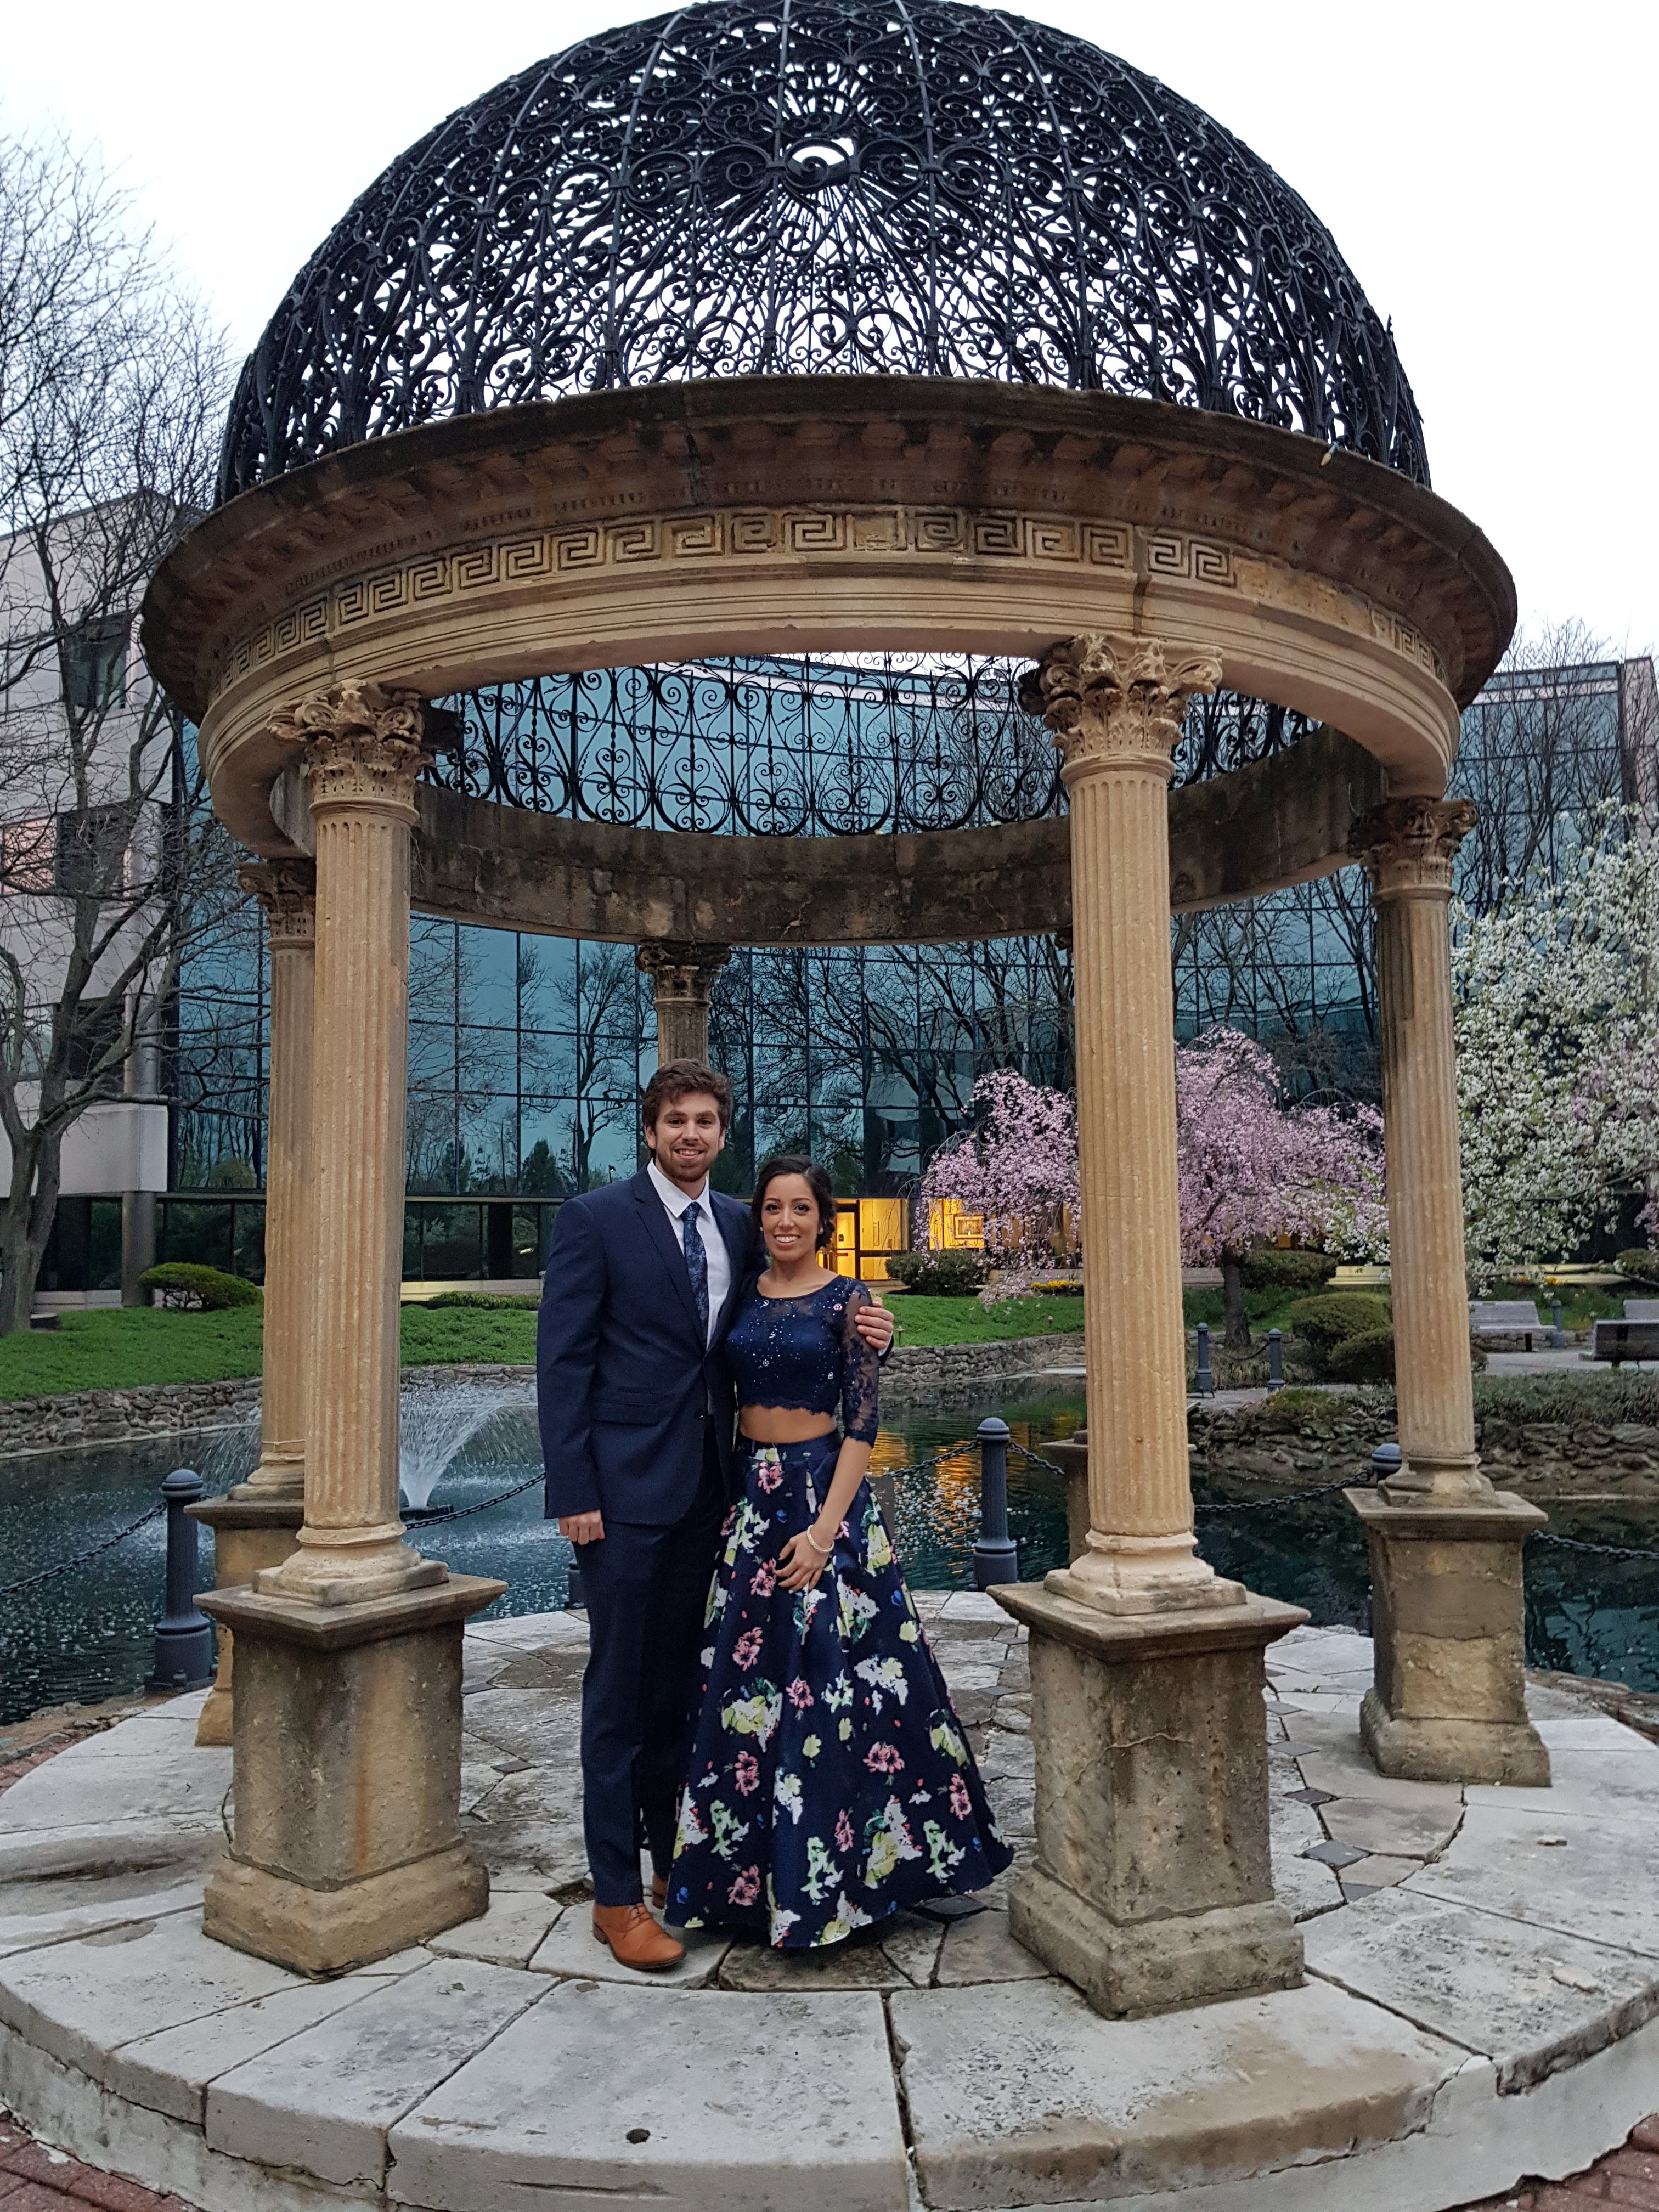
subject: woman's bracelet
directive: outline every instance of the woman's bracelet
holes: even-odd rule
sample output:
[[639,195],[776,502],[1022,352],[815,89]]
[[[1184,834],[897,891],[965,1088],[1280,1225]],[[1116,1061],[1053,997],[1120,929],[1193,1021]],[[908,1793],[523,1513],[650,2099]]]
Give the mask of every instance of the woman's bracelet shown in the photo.
[[833,1555],[834,1547],[834,1540],[828,1545],[820,1545],[817,1540],[810,1527],[804,1531],[809,1544],[823,1557],[827,1559]]

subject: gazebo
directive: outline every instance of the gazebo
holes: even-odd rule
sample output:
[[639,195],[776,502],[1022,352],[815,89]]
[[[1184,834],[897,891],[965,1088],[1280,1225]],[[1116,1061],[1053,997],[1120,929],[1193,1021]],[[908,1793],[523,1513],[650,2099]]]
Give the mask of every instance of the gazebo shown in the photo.
[[[1090,1402],[1087,1542],[1068,1569],[999,1595],[1031,1633],[1039,1856],[1014,1887],[1014,1930],[1106,2013],[1146,2012],[1296,1982],[1303,1947],[1269,1878],[1262,1653],[1303,1615],[1218,1577],[1195,1552],[1187,1458],[1169,915],[1363,863],[1376,891],[1401,1468],[1355,1499],[1371,1540],[1377,1662],[1365,1741],[1385,1773],[1486,1781],[1548,1778],[1522,1698],[1521,1543],[1540,1516],[1480,1473],[1471,1398],[1447,936],[1450,863],[1471,812],[1443,797],[1464,706],[1497,664],[1515,619],[1510,578],[1478,529],[1431,492],[1419,417],[1391,338],[1308,206],[1221,126],[1152,80],[1073,37],[954,0],[705,0],[575,46],[462,108],[392,165],[301,272],[244,372],[226,434],[222,501],[157,575],[143,612],[149,665],[199,726],[216,811],[247,847],[270,927],[272,1039],[263,1455],[217,1516],[222,1588],[207,1601],[236,1645],[204,1726],[234,1735],[234,1847],[208,1891],[208,1932],[277,1962],[322,1972],[390,1953],[482,1910],[486,1881],[458,1826],[461,1626],[502,1586],[453,1574],[407,1544],[398,1511],[398,1325],[410,911],[639,944],[670,1049],[699,1048],[711,979],[733,945],[925,942],[1069,928],[1074,946]],[[455,738],[455,697],[550,672],[800,651],[1008,656],[1062,754],[1069,815],[992,829],[775,840],[591,823],[465,795],[431,773]],[[1307,718],[1299,743],[1169,794],[1188,702],[1224,687]]]

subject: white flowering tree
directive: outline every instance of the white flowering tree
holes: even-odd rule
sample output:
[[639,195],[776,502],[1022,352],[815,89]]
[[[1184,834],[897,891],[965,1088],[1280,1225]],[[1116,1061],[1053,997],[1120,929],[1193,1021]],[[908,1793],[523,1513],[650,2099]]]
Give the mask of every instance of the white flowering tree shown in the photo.
[[1470,1277],[1476,1288],[1522,1267],[1564,1259],[1636,1188],[1659,1198],[1659,1044],[1656,1041],[1656,986],[1659,984],[1659,850],[1633,810],[1605,806],[1580,827],[1577,862],[1553,881],[1536,872],[1492,915],[1453,910],[1453,966],[1466,1219]]

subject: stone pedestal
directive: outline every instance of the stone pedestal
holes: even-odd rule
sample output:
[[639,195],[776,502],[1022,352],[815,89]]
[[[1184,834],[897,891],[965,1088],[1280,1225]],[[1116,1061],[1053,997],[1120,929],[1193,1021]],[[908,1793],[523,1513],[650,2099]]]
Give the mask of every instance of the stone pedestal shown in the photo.
[[1089,1459],[1086,1427],[1079,1429],[1071,1437],[1046,1444],[1043,1454],[1063,1469],[1066,1481],[1066,1511],[1068,1560],[1075,1561],[1085,1551],[1090,1522],[1088,1482]]
[[1265,1647],[1308,1619],[1302,1610],[1250,1595],[1237,1605],[1128,1619],[1021,1584],[994,1593],[1007,1611],[1029,1627],[1036,1767],[1037,1864],[1010,1881],[1010,1928],[1019,1941],[1078,1986],[1095,2010],[1109,2016],[1136,2016],[1301,1983],[1302,1938],[1273,1893],[1268,1841],[1268,1766],[1263,1703]]
[[[214,1530],[216,1583],[222,1589],[250,1587],[258,1571],[280,1566],[294,1551],[304,1515],[301,1495],[256,1494],[245,1484],[226,1497],[209,1499],[185,1508],[187,1515]],[[234,1636],[227,1623],[221,1620],[216,1638],[217,1662],[214,1686],[198,1719],[196,1742],[222,1747],[232,1743]]]
[[239,1589],[218,1589],[200,1600],[203,1608],[234,1632],[237,1649],[234,1845],[207,1888],[203,1925],[207,1936],[302,1973],[335,1973],[398,1950],[483,1911],[489,1876],[459,1829],[463,1622],[503,1593],[502,1582],[454,1576],[438,1586],[343,1605],[311,1604]]
[[1528,1719],[1525,1708],[1522,1550],[1528,1537],[1547,1520],[1545,1512],[1513,1494],[1496,1492],[1462,1505],[1396,1504],[1370,1490],[1345,1493],[1367,1528],[1371,1571],[1375,1680],[1362,1705],[1360,1733],[1380,1773],[1415,1780],[1544,1787],[1551,1781],[1548,1751]]

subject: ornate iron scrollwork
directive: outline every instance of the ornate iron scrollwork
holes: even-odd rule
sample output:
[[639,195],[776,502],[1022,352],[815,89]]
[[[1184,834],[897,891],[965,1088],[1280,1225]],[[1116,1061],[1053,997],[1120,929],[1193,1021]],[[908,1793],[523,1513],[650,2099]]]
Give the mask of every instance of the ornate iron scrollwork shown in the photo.
[[1154,398],[1295,428],[1429,480],[1419,418],[1393,343],[1322,224],[1271,168],[1199,108],[1088,43],[1002,11],[937,0],[707,0],[594,38],[507,81],[431,131],[371,185],[299,276],[244,369],[226,432],[222,498],[349,444],[439,418],[594,389],[750,372],[908,374],[1054,385]]
[[[641,828],[757,836],[845,835],[955,830],[1027,820],[1064,811],[1059,756],[1043,724],[1017,705],[1014,664],[975,658],[870,656],[851,659],[726,660],[553,676],[483,690],[449,703],[460,710],[461,739],[429,772],[465,794],[552,814]],[[1176,759],[1176,783],[1197,781],[1284,749],[1310,727],[1304,717],[1231,693],[1193,700]]]

